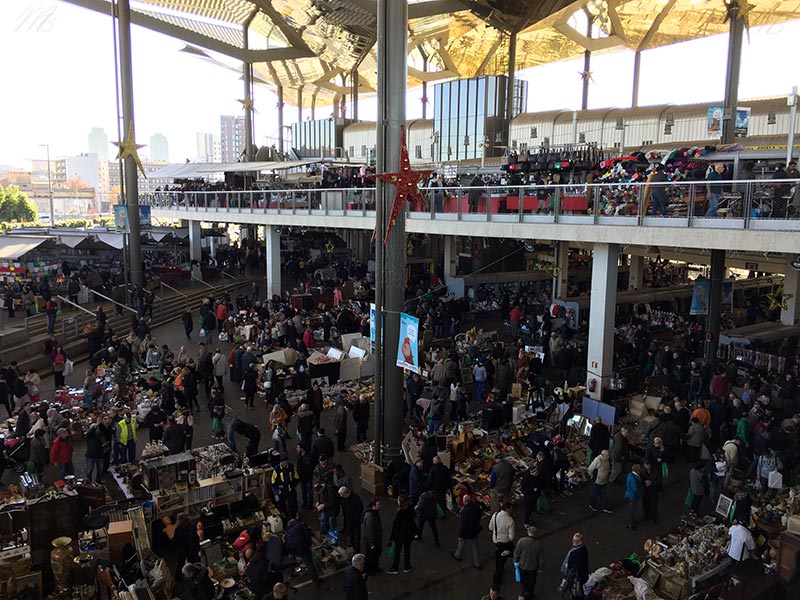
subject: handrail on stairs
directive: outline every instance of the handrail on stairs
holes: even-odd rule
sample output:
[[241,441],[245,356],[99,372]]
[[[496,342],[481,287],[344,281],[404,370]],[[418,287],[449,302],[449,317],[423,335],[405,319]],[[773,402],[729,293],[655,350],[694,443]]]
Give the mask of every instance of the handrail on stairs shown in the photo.
[[192,280],[197,281],[208,287],[208,288],[215,289],[215,286],[212,285],[199,278],[192,276],[194,277],[191,277]]
[[166,288],[171,290],[182,296],[187,302],[188,304],[189,299],[188,295],[184,293],[170,285],[165,283],[166,282],[161,281],[160,284],[161,288],[166,287]]
[[139,313],[134,309],[107,296],[94,290],[90,290],[93,294],[113,303],[113,304],[121,307],[137,315]]
[[94,318],[96,317],[95,313],[88,310],[78,304],[73,302],[62,296],[56,294],[56,298],[78,309],[83,312],[88,314]]

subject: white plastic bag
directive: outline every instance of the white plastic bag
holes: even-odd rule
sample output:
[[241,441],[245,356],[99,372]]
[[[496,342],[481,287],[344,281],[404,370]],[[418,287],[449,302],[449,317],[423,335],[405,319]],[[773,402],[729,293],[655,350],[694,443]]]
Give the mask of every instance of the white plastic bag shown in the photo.
[[640,578],[629,576],[628,578],[634,588],[635,595],[637,600],[661,600],[659,596],[654,591],[646,581]]
[[776,470],[769,473],[768,480],[768,489],[782,489],[783,485],[783,479],[782,474]]

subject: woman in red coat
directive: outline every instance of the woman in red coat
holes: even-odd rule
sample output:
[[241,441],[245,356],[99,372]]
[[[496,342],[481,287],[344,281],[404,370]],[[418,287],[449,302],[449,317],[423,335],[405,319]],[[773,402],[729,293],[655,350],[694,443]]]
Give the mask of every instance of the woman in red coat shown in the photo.
[[61,481],[68,475],[74,475],[75,473],[72,460],[73,456],[73,444],[69,432],[66,428],[62,428],[57,431],[57,436],[51,445],[50,454],[50,462],[58,466],[58,476]]

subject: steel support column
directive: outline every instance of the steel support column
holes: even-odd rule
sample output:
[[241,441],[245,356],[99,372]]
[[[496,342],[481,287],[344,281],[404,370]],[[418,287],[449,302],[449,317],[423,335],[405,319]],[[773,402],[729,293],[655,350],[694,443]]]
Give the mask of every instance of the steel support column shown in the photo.
[[567,298],[568,287],[569,267],[569,242],[561,241],[557,245],[555,252],[554,261],[556,267],[558,267],[558,272],[553,274],[553,300]]
[[358,110],[359,94],[358,89],[359,81],[358,68],[351,70],[350,80],[351,78],[351,115],[353,122],[358,121]]
[[722,285],[725,269],[725,250],[711,250],[711,269],[709,299],[706,326],[705,361],[710,364],[716,364],[721,324]]
[[[387,244],[383,243],[396,187],[378,180],[376,186],[376,346],[377,353],[375,417],[375,462],[386,464],[399,454],[403,430],[403,387],[402,372],[396,365],[395,354],[398,343],[400,313],[404,307],[406,242],[405,237],[405,211],[398,216]],[[405,124],[407,75],[408,0],[377,0],[377,92],[378,104],[376,160],[376,173],[395,172],[399,169],[401,127]]]
[[198,279],[202,279],[202,268],[201,264],[202,260],[202,238],[201,221],[197,220],[188,220],[189,235],[190,267],[192,277]]
[[299,86],[297,90],[297,97],[298,119],[298,123],[302,123],[303,119],[303,87]]
[[744,20],[739,17],[738,5],[735,0],[731,0],[728,6],[730,18],[729,38],[727,58],[724,103],[721,142],[726,145],[734,142],[735,136],[734,126],[738,101],[738,94],[742,51],[744,32]]
[[284,122],[284,109],[283,86],[278,84],[277,89],[278,117],[278,151],[282,156],[284,152],[283,130]]
[[[119,48],[119,62],[120,84],[123,118],[123,136],[131,135],[130,143],[135,140],[135,130],[133,84],[132,68],[130,0],[119,0],[117,6],[117,17]],[[141,242],[138,201],[138,178],[137,165],[133,156],[129,156],[124,159],[124,178],[125,202],[128,208],[129,242],[129,264],[131,285],[142,286]]]
[[[515,76],[517,41],[517,32],[511,32],[509,37],[508,72],[508,77],[506,93],[506,123],[505,140],[510,144],[510,132],[511,122],[513,118],[514,98]],[[483,149],[483,154],[485,157],[486,149]],[[484,140],[476,140],[478,144]],[[490,150],[490,156],[494,153]]]
[[[584,66],[582,76],[582,99],[581,106],[582,110],[588,110],[588,102],[591,67],[591,51],[587,48],[584,53]],[[587,18],[587,37],[591,39],[592,37],[593,25],[593,17],[589,11],[585,9],[585,13]]]
[[[245,161],[250,162],[254,160],[253,145],[253,106],[252,102],[253,80],[253,72],[252,63],[245,61],[243,65],[244,97],[243,105],[244,107],[245,132]],[[249,50],[249,22],[243,28],[243,42],[245,50]]]
[[641,50],[636,50],[634,57],[632,91],[631,107],[634,108],[638,107],[639,101],[640,74],[641,68]]

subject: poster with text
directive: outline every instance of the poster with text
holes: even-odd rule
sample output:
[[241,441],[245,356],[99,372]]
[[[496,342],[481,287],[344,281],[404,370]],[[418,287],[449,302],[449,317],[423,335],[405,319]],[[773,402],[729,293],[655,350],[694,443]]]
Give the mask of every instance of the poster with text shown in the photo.
[[709,106],[707,113],[707,136],[719,137],[722,135],[723,115],[723,106]]
[[734,126],[734,136],[738,138],[743,137],[747,137],[749,128],[750,112],[750,108],[737,108]]
[[127,206],[125,205],[114,205],[113,208],[115,228],[117,232],[124,233],[129,233],[129,228]]
[[690,310],[690,315],[704,315],[708,314],[708,307],[710,291],[710,280],[706,278],[698,278],[694,281],[692,298]]
[[151,206],[147,205],[139,205],[139,220],[140,228],[150,228],[152,225]]
[[721,308],[725,309],[726,308],[731,309],[733,306],[734,280],[730,279],[723,282],[722,287],[722,291]]
[[370,332],[371,350],[374,354],[375,350],[376,334],[376,306],[373,302],[370,305],[370,313],[369,318]]
[[405,313],[401,313],[400,318],[400,324],[399,339],[397,355],[397,366],[407,369],[415,373],[419,373],[418,348],[418,333],[419,319]]

